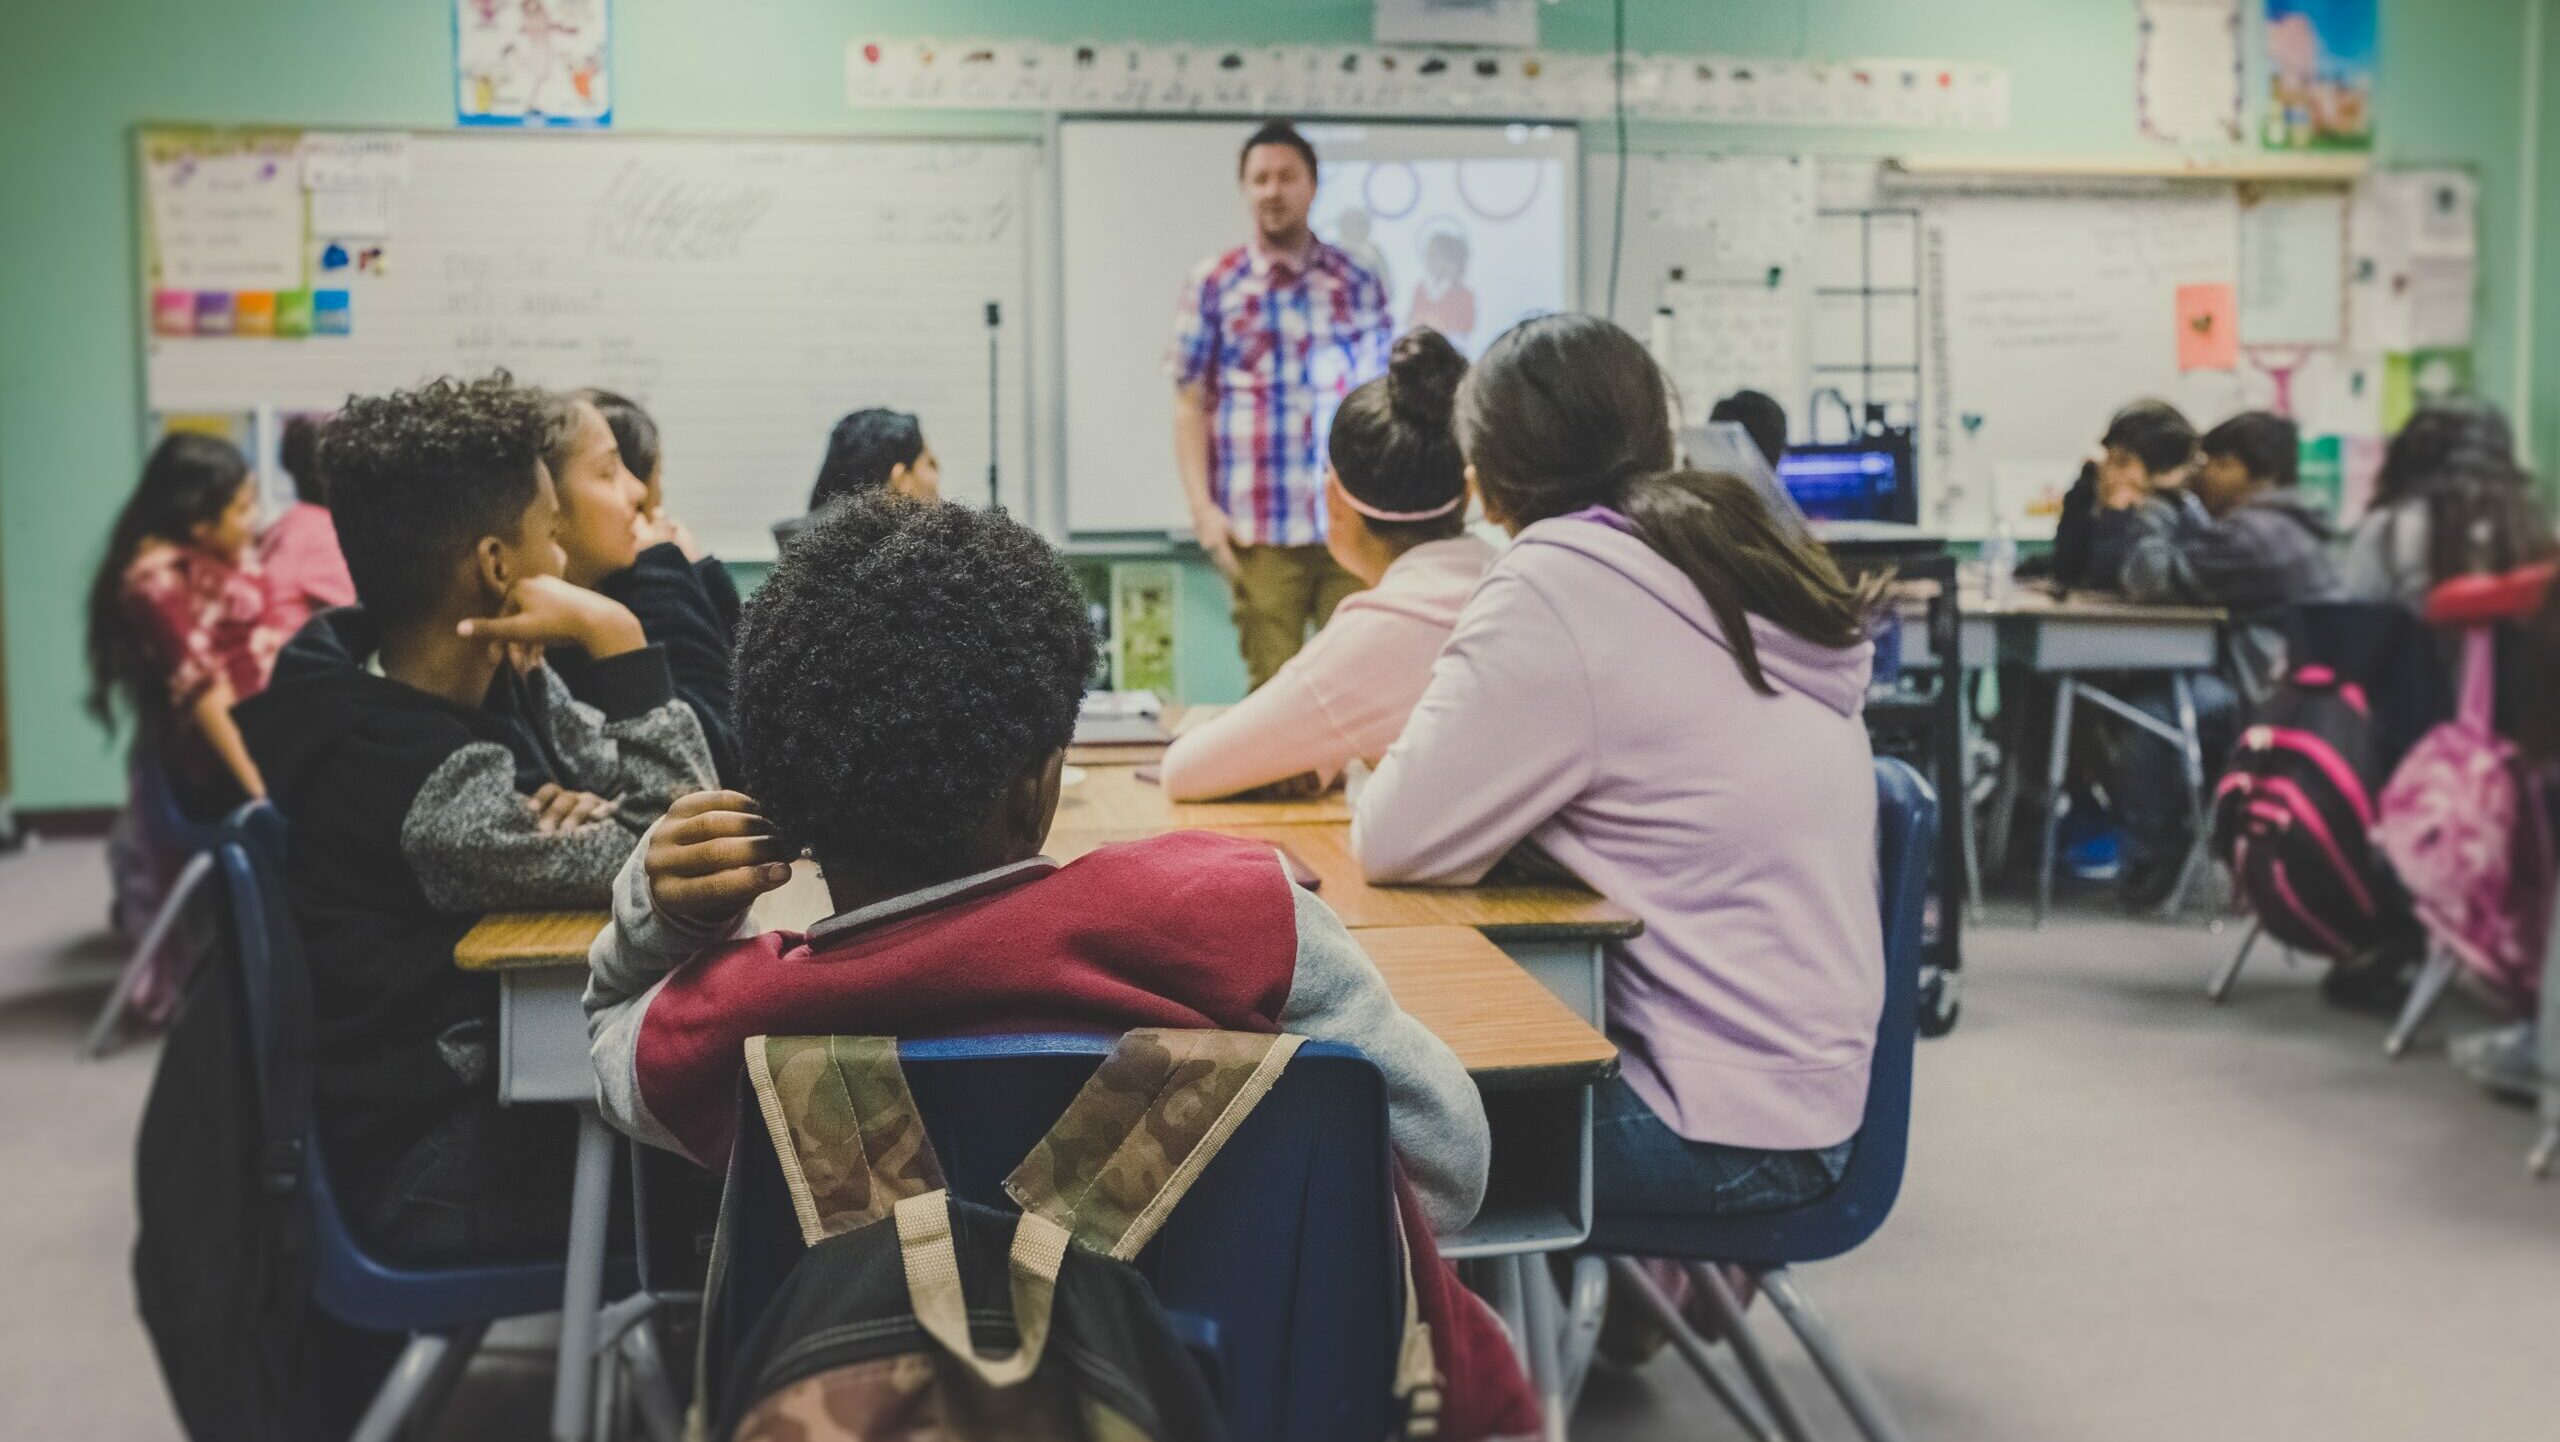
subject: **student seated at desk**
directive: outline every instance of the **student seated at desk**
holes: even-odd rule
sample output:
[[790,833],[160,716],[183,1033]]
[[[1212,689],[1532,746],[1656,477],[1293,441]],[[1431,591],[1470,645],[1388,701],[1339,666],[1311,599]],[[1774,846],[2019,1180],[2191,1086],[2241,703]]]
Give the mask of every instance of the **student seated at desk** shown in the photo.
[[[1386,1074],[1392,1135],[1418,1201],[1407,1207],[1424,1307],[1451,1391],[1444,1436],[1533,1431],[1536,1411],[1497,1324],[1430,1255],[1428,1234],[1471,1219],[1487,1185],[1488,1125],[1479,1095],[1449,1048],[1397,1007],[1371,962],[1325,903],[1293,886],[1271,847],[1194,831],[1102,848],[1062,867],[1041,855],[1096,644],[1074,581],[1041,539],[1003,515],[876,494],[842,500],[810,520],[748,606],[741,638],[739,704],[746,769],[763,805],[733,792],[684,799],[653,832],[615,885],[612,923],[594,943],[586,1001],[603,1112],[628,1134],[718,1167],[730,1151],[745,1038],[768,1032],[922,1036],[1172,1027],[1294,1033],[1357,1045]],[[838,912],[806,933],[751,934],[741,921],[752,898],[783,883],[802,844],[817,858]]]
[[2515,459],[2512,430],[2503,414],[2487,404],[2438,404],[2419,410],[2389,442],[2371,506],[2348,542],[2341,580],[2348,599],[2396,602],[2421,611],[2433,586],[2458,575],[2507,571],[2549,556],[2555,550],[2551,519],[2534,494],[2533,479]]
[[2101,497],[2107,484],[2125,486],[2138,482],[2150,491],[2170,492],[2183,485],[2192,466],[2197,438],[2194,428],[2176,408],[2159,400],[2140,400],[2115,414],[2100,441],[2099,454],[2085,463],[2075,484],[2066,492],[2048,565],[2053,580],[2066,589],[2116,590],[2120,587],[2123,559],[2135,536],[2127,526],[2108,523]]
[[813,484],[806,515],[775,524],[776,541],[785,544],[829,506],[851,497],[883,492],[925,502],[940,500],[938,460],[927,443],[916,415],[885,408],[871,408],[848,413],[832,429],[818,476]]
[[733,639],[743,603],[726,564],[703,549],[686,526],[674,518],[667,508],[664,481],[664,453],[660,429],[652,416],[635,401],[611,391],[587,387],[576,394],[594,406],[609,427],[624,466],[641,481],[644,491],[641,508],[643,533],[672,540],[690,561],[719,619],[723,634]]
[[1488,517],[1517,537],[1466,608],[1414,716],[1356,803],[1352,842],[1371,881],[1471,885],[1524,840],[1643,921],[1642,935],[1609,948],[1607,1016],[1625,1071],[1595,1095],[1594,1198],[1600,1210],[1701,1215],[1781,1210],[1818,1197],[1843,1175],[1862,1114],[1885,984],[1875,862],[1875,783],[1862,710],[1873,656],[1865,626],[1881,583],[1853,589],[1822,550],[1782,529],[1750,483],[1728,475],[1677,472],[1665,379],[1634,337],[1596,316],[1559,314],[1526,322],[1492,343],[1460,392],[1458,430]]
[[[648,488],[625,462],[616,433],[590,392],[552,397],[544,460],[558,493],[565,580],[617,601],[640,621],[646,641],[663,649],[680,699],[696,714],[719,777],[732,780],[736,773],[736,740],[731,708],[731,626],[677,537],[682,527],[647,508]],[[589,702],[593,661],[577,647],[563,647],[546,658],[574,697]]]
[[[547,400],[501,375],[349,401],[323,442],[339,533],[360,603],[320,615],[285,649],[268,690],[239,707],[240,728],[293,835],[285,879],[309,961],[313,992],[315,1116],[329,1165],[359,1235],[388,1256],[420,1264],[555,1255],[565,1236],[575,1122],[568,1108],[501,1108],[496,1097],[498,989],[495,977],[456,968],[453,947],[484,911],[600,907],[638,836],[673,797],[712,783],[699,723],[675,695],[666,660],[625,606],[561,579],[560,509],[542,457]],[[571,644],[592,658],[588,704],[579,702],[534,655]]]
[[[155,447],[116,520],[90,587],[87,609],[88,710],[101,726],[113,732],[121,714],[134,721],[135,782],[150,768],[163,779],[180,814],[208,826],[242,800],[266,794],[259,770],[243,747],[231,708],[264,686],[289,634],[264,574],[249,553],[257,498],[248,463],[237,448],[216,436],[172,432]],[[162,834],[138,784],[108,843],[116,925],[135,936],[147,929],[186,858],[179,837]]]
[[[2132,535],[2122,568],[2122,589],[2134,601],[2219,606],[2230,611],[2225,676],[2203,671],[2188,677],[2208,783],[2235,741],[2241,711],[2270,694],[2284,669],[2284,610],[2332,596],[2337,588],[2329,553],[2330,529],[2321,511],[2298,493],[2299,435],[2295,422],[2264,412],[2248,412],[2217,425],[2201,440],[2202,463],[2187,490],[2163,493],[2129,468],[2107,475],[2100,526]],[[2114,795],[2127,842],[2122,895],[2137,910],[2156,905],[2169,895],[2193,841],[2183,757],[2158,738],[2128,730],[2116,738]],[[2178,722],[2174,692],[2167,678],[2153,677],[2123,687],[2125,700],[2169,725]]]
[[317,457],[321,425],[309,416],[296,416],[285,423],[279,443],[279,461],[290,478],[297,500],[259,536],[258,551],[275,607],[276,620],[288,637],[318,611],[355,603],[355,596],[327,507],[326,482]]
[[1460,610],[1493,560],[1493,548],[1466,531],[1464,463],[1450,428],[1451,405],[1468,363],[1446,338],[1425,328],[1397,340],[1387,375],[1365,383],[1344,400],[1330,429],[1327,546],[1336,561],[1369,588],[1344,599],[1323,629],[1267,682],[1235,707],[1174,741],[1161,763],[1164,793],[1175,801],[1206,800],[1276,783],[1297,782],[1317,791],[1330,786],[1354,758],[1374,763],[1402,729]]

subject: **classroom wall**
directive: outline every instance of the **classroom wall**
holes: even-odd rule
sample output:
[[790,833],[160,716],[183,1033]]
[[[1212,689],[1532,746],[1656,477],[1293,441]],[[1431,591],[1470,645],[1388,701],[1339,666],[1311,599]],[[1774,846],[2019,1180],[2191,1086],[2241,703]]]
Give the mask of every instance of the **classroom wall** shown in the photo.
[[[106,525],[140,463],[139,358],[131,127],[146,120],[438,127],[451,123],[449,7],[441,0],[359,5],[336,0],[90,0],[23,15],[0,50],[0,261],[0,597],[16,802],[34,809],[108,805],[122,792],[114,749],[77,711],[81,675],[78,605]],[[626,129],[692,131],[1025,130],[1022,117],[857,115],[842,104],[843,48],[854,32],[1264,42],[1360,42],[1369,34],[1368,0],[1078,0],[869,0],[858,7],[821,0],[616,0],[617,122]],[[2083,154],[2133,149],[2134,7],[2126,0],[1630,0],[1629,43],[1640,51],[1709,50],[1780,57],[1928,56],[1999,61],[2013,70],[2014,122],[2007,134],[1934,136],[1635,126],[1637,146],[1894,153],[1928,147]],[[2526,203],[2560,215],[2560,145],[2547,145],[2536,178],[2523,175],[2518,129],[2526,10],[2551,0],[2383,0],[2383,159],[2474,164],[2484,177],[2485,288],[2478,368],[2487,392],[2512,403],[2516,215]],[[1216,578],[1195,563],[1185,576],[1181,655],[1195,699],[1219,699],[1241,687]],[[2560,459],[2560,278],[2535,301],[2543,457]],[[1606,49],[1612,21],[1609,0],[1568,0],[1543,10],[1547,42],[1560,49]],[[2560,220],[2545,220],[2545,242],[2560,242]]]
[[[2560,271],[2546,264],[2535,270],[2532,353],[2532,433],[2547,495],[2560,502]],[[2560,242],[2560,0],[2528,0],[2529,5],[2538,7],[2540,107],[2534,123],[2539,132],[2536,252],[2548,256]]]

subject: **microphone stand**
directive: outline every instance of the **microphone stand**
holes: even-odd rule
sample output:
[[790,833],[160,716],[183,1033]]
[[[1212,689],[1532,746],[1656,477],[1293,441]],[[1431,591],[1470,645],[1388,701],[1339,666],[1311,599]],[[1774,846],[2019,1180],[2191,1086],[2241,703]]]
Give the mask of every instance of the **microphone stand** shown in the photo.
[[1000,474],[999,381],[999,347],[1001,320],[1000,303],[988,300],[985,305],[988,346],[988,462],[987,485],[990,510],[1001,510]]

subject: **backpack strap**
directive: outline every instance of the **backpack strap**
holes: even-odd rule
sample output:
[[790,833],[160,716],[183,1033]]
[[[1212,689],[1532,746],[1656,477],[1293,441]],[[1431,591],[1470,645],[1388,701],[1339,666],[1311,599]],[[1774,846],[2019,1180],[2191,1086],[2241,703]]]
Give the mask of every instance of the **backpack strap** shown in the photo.
[[1126,1262],[1139,1254],[1197,1178],[1277,1080],[1304,1039],[1291,1035],[1141,1028],[1123,1036],[1005,1186],[1026,1217],[1039,1216],[1090,1249]]
[[744,1043],[748,1072],[807,1246],[889,1217],[898,1203],[942,1189],[944,1178],[899,1063],[896,1039],[875,1037],[756,1037]]

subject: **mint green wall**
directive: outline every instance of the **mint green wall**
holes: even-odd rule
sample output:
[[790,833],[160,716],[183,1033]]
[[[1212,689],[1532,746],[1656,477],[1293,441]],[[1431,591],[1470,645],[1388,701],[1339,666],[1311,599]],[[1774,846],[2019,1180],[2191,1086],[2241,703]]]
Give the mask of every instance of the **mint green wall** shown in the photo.
[[[436,127],[451,122],[448,0],[91,0],[30,8],[0,48],[0,366],[0,614],[5,614],[9,735],[17,802],[33,808],[103,804],[119,796],[120,774],[107,741],[79,715],[78,601],[105,526],[140,462],[131,126],[144,119]],[[633,130],[1023,129],[1020,117],[857,116],[841,102],[844,43],[856,33],[1352,42],[1368,37],[1367,0],[873,0],[857,5],[806,0],[616,0],[617,123]],[[2092,153],[2133,149],[2133,5],[2126,0],[1631,0],[1630,43],[1639,50],[1709,49],[1781,57],[1927,56],[2001,61],[2014,73],[2014,124],[2006,134],[1933,136],[1638,126],[1637,145],[1898,153],[1919,147]],[[2386,160],[2469,162],[2482,172],[2487,276],[2478,359],[2485,388],[2511,400],[2515,217],[2536,194],[2519,171],[2520,45],[2527,0],[2384,0],[2381,108]],[[1239,687],[1215,579],[1196,567],[1187,577],[1181,623],[1187,688],[1206,700]],[[1608,0],[1568,0],[1544,10],[1547,43],[1572,50],[1607,47]],[[2560,374],[2560,279],[2537,304],[2544,397]],[[2547,216],[2560,207],[2560,144],[2546,148],[2540,199]]]
[[[2560,270],[2546,264],[2536,269],[2533,326],[2533,439],[2547,494],[2560,500]],[[2537,252],[2547,256],[2560,246],[2560,0],[2527,0],[2540,8],[2540,87]]]

